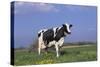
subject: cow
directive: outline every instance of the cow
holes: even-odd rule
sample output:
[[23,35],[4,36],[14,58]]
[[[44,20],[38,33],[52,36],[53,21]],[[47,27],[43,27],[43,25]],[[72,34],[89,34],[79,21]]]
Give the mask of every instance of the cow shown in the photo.
[[69,34],[71,34],[70,28],[72,27],[72,24],[69,24],[65,23],[64,25],[63,23],[61,27],[56,27],[48,29],[43,29],[38,32],[38,53],[40,56],[41,49],[45,49],[46,50],[50,47],[54,45],[56,50],[56,57],[59,57],[59,47],[63,47],[62,46],[64,42],[64,37]]

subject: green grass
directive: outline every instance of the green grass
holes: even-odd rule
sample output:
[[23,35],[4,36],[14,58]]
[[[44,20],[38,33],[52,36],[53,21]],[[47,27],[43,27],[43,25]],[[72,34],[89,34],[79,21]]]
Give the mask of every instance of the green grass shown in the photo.
[[73,62],[88,61],[93,61],[97,60],[97,49],[96,45],[91,45],[91,46],[77,47],[73,48],[75,47],[71,48],[64,48],[60,51],[62,51],[60,57],[58,58],[56,58],[56,53],[52,51],[47,54],[44,52],[43,51],[39,57],[38,53],[36,51],[29,53],[29,52],[25,50],[26,51],[22,50],[24,51],[20,50],[16,50],[15,53],[15,65],[26,65],[41,64],[47,64],[60,63]]

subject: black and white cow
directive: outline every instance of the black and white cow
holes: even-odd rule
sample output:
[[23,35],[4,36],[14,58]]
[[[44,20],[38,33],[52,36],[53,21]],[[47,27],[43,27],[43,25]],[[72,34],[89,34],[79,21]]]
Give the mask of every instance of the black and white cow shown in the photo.
[[41,49],[47,49],[47,48],[52,46],[53,44],[55,46],[57,55],[55,56],[59,57],[59,52],[58,54],[59,48],[60,47],[62,46],[64,42],[64,38],[67,34],[71,34],[70,28],[73,26],[70,24],[71,25],[67,24],[62,24],[62,26],[61,27],[57,27],[49,29],[43,29],[38,32],[38,52],[40,56]]

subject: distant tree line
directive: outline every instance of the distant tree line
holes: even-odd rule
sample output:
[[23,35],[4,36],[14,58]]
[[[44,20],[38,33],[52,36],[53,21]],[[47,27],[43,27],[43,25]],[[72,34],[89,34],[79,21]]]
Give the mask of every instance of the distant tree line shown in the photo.
[[69,45],[67,46],[71,45],[69,46],[74,45],[96,45],[98,43],[94,42],[74,42],[70,43],[64,43],[64,47],[65,46]]
[[[24,48],[26,47],[15,48],[15,50],[25,50],[23,49],[30,51],[28,52],[37,51],[38,47],[38,39],[34,40],[36,41],[33,41],[33,43],[29,45],[29,47]],[[75,45],[73,46],[78,45],[96,45],[98,43],[96,42],[87,42],[83,41],[85,42],[76,42],[64,43],[63,46],[72,46]]]
[[[96,42],[73,42],[69,43],[64,43],[63,46],[67,46],[80,45],[96,45],[98,43]],[[29,52],[33,51],[37,51],[38,45],[38,40],[37,39],[33,42],[34,43],[30,45],[28,49],[29,49]]]

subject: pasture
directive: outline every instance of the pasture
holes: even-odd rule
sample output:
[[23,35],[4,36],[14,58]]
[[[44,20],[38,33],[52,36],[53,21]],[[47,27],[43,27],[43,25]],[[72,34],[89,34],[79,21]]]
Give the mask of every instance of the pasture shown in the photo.
[[86,44],[86,45],[71,46],[64,46],[61,50],[60,57],[58,58],[56,58],[56,52],[54,51],[48,51],[50,52],[46,54],[46,53],[42,51],[41,55],[39,56],[37,51],[27,52],[29,51],[25,49],[23,50],[15,50],[15,58],[14,56],[15,60],[14,58],[15,63],[14,64],[15,66],[24,65],[29,65],[44,64],[48,64],[61,63],[76,62],[91,61],[96,61],[97,59],[97,46],[95,45],[90,45]]

